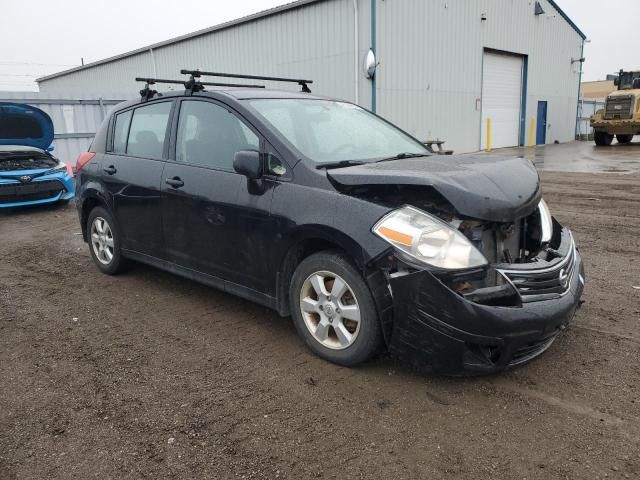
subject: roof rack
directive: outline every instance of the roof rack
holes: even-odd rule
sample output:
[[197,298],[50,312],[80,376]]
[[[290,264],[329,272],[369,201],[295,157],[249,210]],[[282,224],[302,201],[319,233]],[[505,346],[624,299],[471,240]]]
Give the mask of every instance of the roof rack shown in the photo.
[[156,90],[151,89],[150,86],[157,83],[174,84],[184,85],[185,89],[193,93],[204,90],[205,86],[237,87],[252,88],[265,88],[264,85],[241,84],[212,82],[201,82],[193,75],[187,80],[179,80],[163,79],[140,77],[136,77],[134,81],[141,82],[145,82],[145,88],[139,91],[143,100],[147,101],[151,99],[155,96],[161,96],[161,94]]
[[296,83],[301,86],[301,91],[305,93],[312,93],[308,86],[308,85],[314,82],[311,80],[297,79],[289,78],[275,77],[252,75],[233,74],[229,73],[211,72],[196,70],[181,69],[180,74],[188,74],[192,76],[192,78],[198,78],[201,76],[209,76],[233,78],[261,80]]

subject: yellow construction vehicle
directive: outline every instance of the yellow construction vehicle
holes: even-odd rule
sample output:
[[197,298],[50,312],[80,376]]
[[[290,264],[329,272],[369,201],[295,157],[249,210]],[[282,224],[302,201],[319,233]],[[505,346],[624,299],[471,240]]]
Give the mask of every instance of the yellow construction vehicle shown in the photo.
[[597,111],[590,119],[591,126],[594,130],[594,139],[597,146],[610,146],[615,136],[620,144],[630,143],[635,135],[640,135],[640,71],[626,72],[621,70],[614,82],[618,89],[610,94],[607,98],[605,108]]

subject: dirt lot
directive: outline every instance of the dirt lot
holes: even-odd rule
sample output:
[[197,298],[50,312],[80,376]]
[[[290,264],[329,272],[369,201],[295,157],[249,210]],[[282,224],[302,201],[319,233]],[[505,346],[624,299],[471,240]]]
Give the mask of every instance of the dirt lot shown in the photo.
[[253,304],[139,264],[118,278],[99,274],[81,240],[74,207],[27,210],[0,216],[0,478],[120,479],[125,478],[428,478],[527,479],[570,478],[638,478],[640,474],[640,289],[640,216],[640,175],[543,174],[546,197],[558,219],[574,230],[586,261],[588,280],[585,303],[572,326],[542,358],[525,367],[497,376],[464,380],[416,376],[385,356],[359,369],[345,369],[323,362],[304,349],[289,320]]

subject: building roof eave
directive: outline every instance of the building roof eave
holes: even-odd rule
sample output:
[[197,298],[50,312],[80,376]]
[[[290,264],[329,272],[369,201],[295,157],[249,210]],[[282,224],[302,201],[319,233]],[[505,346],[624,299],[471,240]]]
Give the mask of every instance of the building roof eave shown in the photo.
[[551,6],[557,10],[557,11],[570,26],[579,34],[583,41],[587,39],[587,37],[577,25],[573,21],[559,6],[554,0],[547,0]]

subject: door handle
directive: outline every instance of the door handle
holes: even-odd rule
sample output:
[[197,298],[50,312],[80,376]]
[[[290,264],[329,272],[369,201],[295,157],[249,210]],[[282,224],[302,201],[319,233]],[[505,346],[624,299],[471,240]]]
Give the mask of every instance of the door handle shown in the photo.
[[107,174],[112,175],[116,173],[117,173],[117,169],[112,165],[108,166],[103,169]]
[[184,182],[178,177],[173,177],[175,178],[167,178],[164,182],[173,188],[179,188],[183,186],[184,186]]

